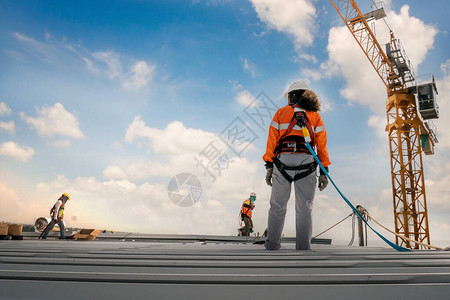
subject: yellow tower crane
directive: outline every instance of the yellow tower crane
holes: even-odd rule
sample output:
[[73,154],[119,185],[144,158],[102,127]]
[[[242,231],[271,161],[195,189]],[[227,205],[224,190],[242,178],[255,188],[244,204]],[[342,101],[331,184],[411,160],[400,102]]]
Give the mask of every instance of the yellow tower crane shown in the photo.
[[[436,103],[437,91],[433,76],[430,82],[417,85],[410,63],[398,40],[394,38],[394,33],[390,29],[390,40],[383,51],[368,23],[386,17],[384,6],[375,6],[373,11],[363,15],[354,0],[330,0],[333,5],[387,88],[388,99],[386,103],[387,121],[386,131],[389,137],[394,216],[396,239],[398,245],[416,249],[427,248],[418,243],[430,244],[430,238],[422,156],[422,152],[429,154],[434,154],[434,145],[438,142],[435,133],[435,128],[431,121],[424,121],[429,119],[438,118],[438,107]],[[402,236],[419,243],[411,242],[405,239],[401,239]]]

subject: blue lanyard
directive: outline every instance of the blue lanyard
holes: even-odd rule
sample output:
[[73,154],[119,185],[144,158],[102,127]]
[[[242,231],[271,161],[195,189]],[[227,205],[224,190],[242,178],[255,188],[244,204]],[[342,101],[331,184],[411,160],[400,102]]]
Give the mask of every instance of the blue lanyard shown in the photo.
[[389,245],[396,250],[400,252],[413,251],[410,249],[408,249],[400,246],[388,240],[369,225],[367,221],[363,218],[357,210],[352,204],[343,194],[335,184],[315,153],[311,146],[310,146],[308,142],[305,142],[305,144],[309,151],[310,151],[314,158],[317,162],[324,173],[328,178],[341,196],[345,201],[352,209],[357,216],[376,234],[384,241]]

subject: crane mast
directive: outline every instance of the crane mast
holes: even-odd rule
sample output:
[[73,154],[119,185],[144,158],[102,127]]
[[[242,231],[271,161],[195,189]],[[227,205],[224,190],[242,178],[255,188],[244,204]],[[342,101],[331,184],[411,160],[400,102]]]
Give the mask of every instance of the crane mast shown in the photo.
[[387,45],[387,54],[381,47],[368,23],[372,20],[381,18],[385,16],[384,11],[379,9],[363,15],[354,0],[330,0],[335,8],[386,87],[388,98],[386,103],[387,121],[386,131],[388,132],[389,142],[395,228],[397,244],[405,247],[417,249],[424,247],[419,244],[399,238],[399,235],[421,243],[430,244],[430,238],[424,178],[421,142],[422,137],[429,138],[428,142],[433,144],[438,141],[432,139],[433,135],[420,116],[417,107],[414,92],[417,88],[407,87],[407,83],[415,81],[413,75],[392,31],[390,41]]

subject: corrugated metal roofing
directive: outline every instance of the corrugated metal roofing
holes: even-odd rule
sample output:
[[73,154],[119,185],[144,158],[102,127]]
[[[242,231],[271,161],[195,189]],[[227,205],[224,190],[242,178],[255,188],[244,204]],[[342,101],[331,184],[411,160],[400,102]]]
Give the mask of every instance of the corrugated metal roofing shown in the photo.
[[295,244],[285,243],[281,251],[267,252],[262,245],[233,241],[224,242],[218,241],[191,242],[183,241],[167,243],[153,242],[138,242],[115,240],[82,241],[46,240],[25,240],[21,241],[0,241],[0,299],[7,299],[218,299],[297,299],[301,298],[328,299],[447,299],[450,292],[450,252],[418,251],[402,253],[386,248],[365,248],[314,244],[312,251],[294,251]]

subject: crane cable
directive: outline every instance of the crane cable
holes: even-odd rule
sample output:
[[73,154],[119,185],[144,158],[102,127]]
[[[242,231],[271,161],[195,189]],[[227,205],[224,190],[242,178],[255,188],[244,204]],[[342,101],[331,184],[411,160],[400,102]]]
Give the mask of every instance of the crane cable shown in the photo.
[[416,244],[419,244],[426,247],[433,248],[439,250],[445,250],[442,248],[434,246],[424,243],[413,240],[408,238],[404,236],[394,232],[382,225],[378,222],[370,215],[367,212],[369,219],[373,221],[378,225],[389,232],[402,239],[405,240],[412,242]]
[[344,221],[348,218],[354,214],[352,213],[350,214],[346,217],[340,221],[335,224],[324,231],[316,235],[317,236],[312,237],[312,239],[314,239],[330,230]]

